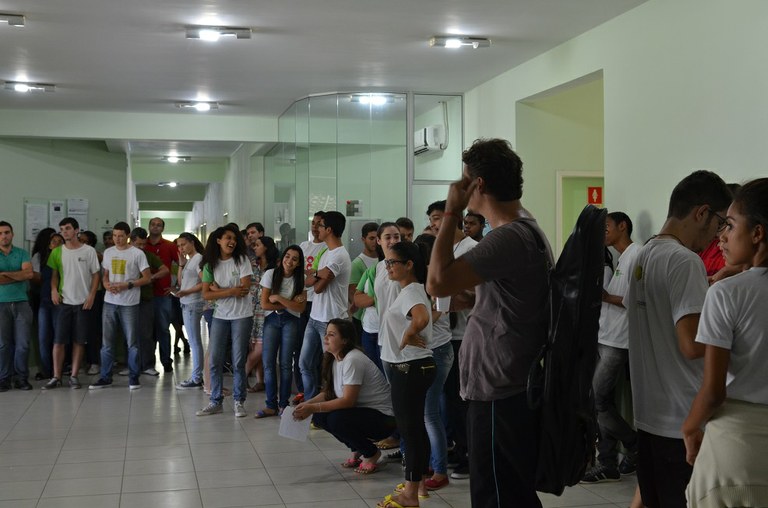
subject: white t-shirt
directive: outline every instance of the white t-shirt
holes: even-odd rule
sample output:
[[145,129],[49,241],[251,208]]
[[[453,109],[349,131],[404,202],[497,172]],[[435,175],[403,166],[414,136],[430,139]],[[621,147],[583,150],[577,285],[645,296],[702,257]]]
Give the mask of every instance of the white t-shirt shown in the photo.
[[[601,311],[598,338],[599,343],[617,348],[628,349],[628,329],[626,309],[603,301]],[[624,297],[628,291],[630,270],[633,265],[640,246],[632,242],[624,251],[619,258],[614,272],[606,288],[608,294]]]
[[[234,258],[219,260],[212,274],[208,264],[204,267],[202,281],[209,283],[214,282],[222,289],[232,288],[241,285],[241,279],[245,277],[250,278],[253,273],[251,264],[246,256],[242,256],[237,265]],[[249,294],[244,297],[228,297],[215,300],[214,318],[225,320],[234,320],[253,317],[253,307]]]
[[101,271],[96,250],[88,245],[83,244],[78,249],[70,249],[63,245],[53,250],[48,258],[48,265],[59,272],[60,280],[59,290],[63,303],[69,305],[83,305],[90,294],[92,275]]
[[[462,341],[467,323],[472,309],[466,309],[464,310],[455,312],[456,318],[456,326],[451,330],[452,336],[452,340]],[[476,246],[479,243],[470,237],[466,236],[453,247],[454,258],[457,259],[464,254]]]
[[[375,304],[365,308],[363,313],[362,326],[365,331],[372,334],[379,332],[379,316]],[[365,284],[364,292],[367,294],[369,293],[372,281],[368,279]]]
[[31,258],[31,262],[33,270],[33,272],[37,273],[41,273],[40,260],[40,254],[39,252],[34,254]]
[[361,386],[355,407],[361,407],[375,409],[386,415],[394,416],[391,401],[391,390],[389,385],[381,372],[376,366],[364,353],[357,349],[353,349],[340,361],[334,359],[334,390],[337,397],[342,397],[344,385],[350,385]]
[[696,341],[702,343],[730,350],[730,358],[726,382],[728,398],[759,404],[768,405],[768,371],[765,367],[768,363],[768,313],[765,305],[768,300],[768,267],[754,267],[749,270],[716,283],[708,291],[701,316]]
[[[188,290],[201,282],[201,274],[200,263],[202,260],[202,254],[196,253],[188,260],[182,269],[182,277],[180,289],[183,290]],[[179,298],[181,304],[190,305],[198,302],[202,300],[202,292],[198,291]]]
[[327,322],[335,318],[345,319],[349,317],[348,306],[348,290],[351,268],[351,260],[345,247],[341,246],[332,250],[328,250],[322,255],[318,267],[318,272],[328,267],[335,276],[321,293],[315,293],[310,317],[316,321]]
[[449,314],[442,311],[437,319],[433,321],[432,341],[431,350],[444,345],[452,340],[452,331],[450,328],[450,321]]
[[675,325],[683,316],[701,313],[708,286],[704,265],[697,255],[672,238],[663,237],[651,240],[638,251],[635,263],[631,269],[629,289],[623,301],[627,311],[629,334],[629,354],[635,422],[637,428],[658,436],[682,439],[681,428],[702,380],[703,361],[685,359],[679,349]]
[[[322,249],[327,247],[326,242],[320,242],[316,243],[311,241],[305,241],[300,244],[305,260],[305,270],[311,269],[313,265],[316,256]],[[307,301],[311,303],[314,299],[314,289],[311,287],[307,287]]]
[[[149,268],[146,256],[143,251],[129,245],[123,251],[114,246],[106,249],[103,255],[102,267],[105,271],[105,279],[108,271],[108,278],[111,283],[121,283],[140,279],[142,271]],[[109,291],[105,293],[105,303],[122,306],[131,306],[140,304],[140,286],[114,294]]]
[[[268,269],[261,278],[261,287],[269,289],[271,294],[276,294],[290,300],[293,298],[294,284],[293,276],[286,278],[284,277],[281,283],[281,287],[279,291],[275,291],[273,286],[274,269]],[[286,311],[295,316],[300,318],[300,313],[287,309]],[[276,311],[270,310],[264,310],[264,317]]]
[[[432,356],[432,330],[431,303],[422,284],[418,283],[411,283],[400,291],[398,296],[381,316],[379,338],[382,344],[381,360],[391,363],[402,363]],[[411,319],[410,314],[412,308],[420,304],[426,307],[430,322],[419,334],[426,341],[426,349],[408,345],[401,351],[400,346],[403,337],[410,324]]]
[[[376,275],[374,281],[374,292],[376,296],[376,307],[379,318],[379,331],[381,328],[381,318],[400,293],[401,289],[400,285],[396,282],[389,279],[388,273],[384,261],[380,261],[376,266]],[[382,338],[380,334],[378,340],[378,345],[382,347]]]

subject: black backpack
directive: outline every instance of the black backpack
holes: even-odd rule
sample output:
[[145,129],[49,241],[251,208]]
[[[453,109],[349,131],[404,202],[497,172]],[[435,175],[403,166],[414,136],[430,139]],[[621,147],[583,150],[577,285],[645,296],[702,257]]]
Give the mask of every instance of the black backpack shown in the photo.
[[[549,294],[550,320],[547,340],[529,373],[527,392],[529,406],[540,409],[541,414],[536,487],[538,491],[561,495],[565,487],[575,485],[581,481],[588,466],[594,463],[595,447],[598,431],[592,383],[597,357],[597,339],[603,287],[605,223],[607,211],[589,205],[582,211],[555,267],[549,272]],[[545,251],[546,246],[537,233],[540,250]]]

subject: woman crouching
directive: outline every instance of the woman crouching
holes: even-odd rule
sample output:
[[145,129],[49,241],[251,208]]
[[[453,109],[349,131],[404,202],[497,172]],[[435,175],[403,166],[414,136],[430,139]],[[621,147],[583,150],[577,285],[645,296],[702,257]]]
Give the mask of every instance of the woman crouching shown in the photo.
[[333,318],[328,325],[324,339],[325,350],[322,367],[322,391],[313,398],[298,405],[294,411],[294,418],[301,420],[313,414],[313,423],[331,434],[351,449],[353,455],[341,465],[364,475],[376,472],[380,466],[378,462],[381,454],[373,442],[389,437],[395,428],[395,419],[393,415],[389,386],[381,372],[371,360],[356,345],[356,331],[351,321]]

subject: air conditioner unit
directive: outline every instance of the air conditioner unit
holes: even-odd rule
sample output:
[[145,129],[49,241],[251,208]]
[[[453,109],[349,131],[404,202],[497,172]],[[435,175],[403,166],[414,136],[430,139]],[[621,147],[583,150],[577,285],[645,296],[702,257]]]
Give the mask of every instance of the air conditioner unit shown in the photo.
[[417,129],[414,134],[414,155],[418,156],[426,153],[439,151],[445,149],[445,127],[442,125],[432,125],[421,129]]

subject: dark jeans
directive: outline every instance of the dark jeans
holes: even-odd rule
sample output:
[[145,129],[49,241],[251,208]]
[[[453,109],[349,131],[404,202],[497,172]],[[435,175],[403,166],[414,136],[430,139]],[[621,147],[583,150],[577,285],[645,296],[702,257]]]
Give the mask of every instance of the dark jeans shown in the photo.
[[383,372],[383,368],[378,345],[378,333],[370,333],[363,330],[361,338],[362,348],[367,357]]
[[384,414],[377,410],[370,408],[354,407],[323,413],[314,413],[313,418],[314,424],[330,433],[354,452],[358,452],[367,458],[372,457],[378,450],[373,442],[389,437],[395,428],[395,418]]
[[[293,315],[287,311],[275,311],[265,317],[263,331],[263,348],[262,359],[264,371],[264,377],[266,396],[266,407],[274,410],[288,406],[291,392],[293,356],[297,339],[297,333],[300,318]],[[279,354],[279,401],[278,398],[278,383],[277,362]]]
[[300,368],[300,355],[303,343],[303,339],[306,327],[311,313],[312,305],[312,301],[307,301],[304,312],[301,313],[299,327],[297,334],[296,348],[293,355],[293,376],[298,393],[304,393],[304,386]]
[[434,359],[430,357],[405,363],[389,364],[391,374],[392,402],[398,428],[407,451],[405,455],[405,480],[419,482],[428,469],[430,456],[430,444],[424,420],[426,393],[437,375]]
[[154,336],[154,308],[152,300],[142,300],[139,304],[139,341],[141,361],[141,372],[154,367],[156,362],[155,349],[156,342]]
[[166,296],[153,296],[152,302],[154,310],[154,335],[159,347],[160,362],[166,369],[172,366],[170,329],[171,319],[171,299],[174,298],[167,294]]
[[[86,347],[86,360],[88,364],[94,364],[98,365],[101,361],[100,357],[101,353],[103,329],[102,323],[102,319],[93,319],[91,322],[91,330],[88,336]],[[105,293],[104,289],[96,292],[93,308],[97,316],[102,316],[104,303]]]
[[45,379],[53,376],[53,362],[52,351],[54,339],[54,327],[57,317],[57,313],[58,307],[51,304],[41,304],[38,313],[38,331],[39,351],[41,367],[41,373]]
[[538,460],[538,437],[539,415],[528,408],[526,392],[508,398],[492,401],[469,401],[467,428],[469,451],[471,501],[473,508],[505,508],[509,507],[538,508],[542,506],[537,496],[535,486],[536,465]]
[[17,377],[20,382],[27,381],[29,375],[28,368],[28,356],[30,339],[32,335],[33,319],[32,309],[28,301],[6,302],[0,303],[0,382],[10,382],[15,371]]
[[637,477],[644,507],[653,508],[682,508],[686,507],[685,491],[690,479],[693,468],[686,461],[686,450],[683,440],[654,435],[641,430],[638,433],[638,450]]
[[620,376],[624,375],[628,359],[628,350],[604,345],[598,343],[598,359],[593,379],[593,388],[595,396],[595,403],[600,433],[600,438],[598,442],[598,461],[603,465],[611,467],[617,467],[617,445],[619,440],[629,452],[637,452],[637,435],[631,426],[623,419],[618,410],[615,403],[616,394],[615,389]]
[[459,350],[461,346],[461,341],[451,341],[454,352],[453,364],[445,383],[444,387],[446,402],[446,410],[448,422],[448,426],[450,431],[449,436],[455,443],[455,452],[461,460],[467,455],[467,434],[466,427],[468,403],[460,397],[459,358]]

